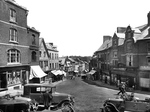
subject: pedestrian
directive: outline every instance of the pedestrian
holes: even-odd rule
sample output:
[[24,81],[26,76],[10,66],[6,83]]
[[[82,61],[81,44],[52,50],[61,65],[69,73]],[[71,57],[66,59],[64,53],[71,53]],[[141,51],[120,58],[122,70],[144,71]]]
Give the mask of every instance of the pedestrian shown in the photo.
[[45,109],[47,109],[51,106],[52,96],[52,91],[50,90],[46,90],[44,94],[43,92],[43,101]]
[[119,96],[120,93],[124,94],[126,92],[125,89],[126,85],[125,87],[125,83],[122,82],[119,86],[119,90],[121,90],[117,93]]

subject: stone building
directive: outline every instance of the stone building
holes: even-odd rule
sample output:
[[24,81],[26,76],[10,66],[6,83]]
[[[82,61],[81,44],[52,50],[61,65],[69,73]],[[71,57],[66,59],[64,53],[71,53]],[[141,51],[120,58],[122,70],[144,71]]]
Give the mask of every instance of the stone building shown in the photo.
[[104,36],[104,41],[100,48],[94,53],[97,57],[97,68],[102,72],[98,72],[100,73],[100,79],[103,80],[107,78],[109,83],[113,84],[115,82],[127,82],[129,87],[135,87],[136,89],[149,90],[150,90],[150,28],[150,14],[149,12],[147,16],[148,20],[147,24],[134,28],[130,26],[129,26],[125,28],[118,27],[112,38],[105,38]]

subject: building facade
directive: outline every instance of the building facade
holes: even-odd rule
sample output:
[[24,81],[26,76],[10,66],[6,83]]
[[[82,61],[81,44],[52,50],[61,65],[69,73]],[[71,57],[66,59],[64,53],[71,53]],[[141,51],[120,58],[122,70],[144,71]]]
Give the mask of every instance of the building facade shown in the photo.
[[126,81],[129,87],[133,87],[137,89],[150,90],[150,57],[150,49],[149,51],[150,45],[150,18],[150,14],[149,12],[147,16],[148,20],[147,24],[140,26],[141,27],[132,28],[129,26],[125,28],[118,27],[116,32],[113,36],[112,38],[107,38],[103,39],[104,41],[100,48],[94,53],[97,57],[97,67],[100,72],[100,79],[104,81],[107,77],[108,83],[112,83],[111,84],[115,82],[115,84]]
[[[10,0],[1,0],[0,3],[0,50],[1,48],[0,57],[0,88],[16,88],[20,87],[23,83],[27,83],[29,79],[30,64],[33,65],[38,63],[38,55],[39,53],[38,48],[39,32],[34,29],[27,26],[27,20],[28,10],[25,8],[19,5],[14,1]],[[32,43],[34,38],[34,43]]]
[[39,62],[40,66],[42,69],[42,70],[46,72],[50,70],[50,61],[49,57],[50,59],[49,55],[46,45],[46,44],[43,38],[40,38],[39,41],[39,48],[40,56],[39,54],[40,58],[39,60],[41,60]]
[[58,70],[59,68],[59,53],[56,46],[53,45],[53,43],[46,43],[47,51],[48,49],[49,58],[50,62],[49,60],[49,70]]

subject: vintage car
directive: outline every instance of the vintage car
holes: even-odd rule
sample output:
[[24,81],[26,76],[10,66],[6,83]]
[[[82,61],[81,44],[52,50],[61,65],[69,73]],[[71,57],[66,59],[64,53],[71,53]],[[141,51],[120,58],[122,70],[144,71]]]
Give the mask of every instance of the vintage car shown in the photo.
[[121,95],[120,95],[115,98],[110,98],[105,101],[102,108],[101,107],[101,112],[126,112],[124,111],[133,112],[150,112],[150,98],[145,98],[145,100],[141,100],[133,95],[133,93],[130,94],[132,95],[130,95],[126,93],[125,93]]
[[27,98],[19,96],[11,96],[8,94],[5,95],[0,97],[0,112],[28,112],[36,110],[34,107],[34,105],[31,99],[29,98]]
[[[51,110],[55,110],[68,106],[69,109],[71,105],[72,108],[74,104],[74,99],[72,95],[67,94],[63,93],[60,93],[56,92],[56,85],[52,84],[38,83],[30,83],[25,85],[24,84],[23,96],[29,98],[30,98],[35,101],[38,102],[39,106],[38,104],[38,108],[41,109],[44,105],[44,96],[43,96],[46,91],[51,91],[51,93],[48,93],[52,95],[51,105],[50,108]],[[67,111],[70,112],[74,112],[72,111]]]

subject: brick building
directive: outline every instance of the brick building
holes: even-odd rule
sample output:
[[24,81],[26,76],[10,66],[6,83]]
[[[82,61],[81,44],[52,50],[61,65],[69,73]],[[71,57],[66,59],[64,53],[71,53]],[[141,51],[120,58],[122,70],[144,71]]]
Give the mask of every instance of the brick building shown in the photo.
[[131,28],[131,26],[126,27],[118,27],[116,32],[114,33],[113,37],[108,38],[108,36],[105,36],[103,40],[104,40],[103,44],[101,46],[95,53],[97,57],[97,68],[99,69],[100,77],[101,80],[105,80],[107,77],[108,83],[114,84],[112,83],[117,82],[127,81],[129,87],[133,87],[133,86],[137,89],[150,90],[150,28],[150,14],[149,12],[147,16],[148,20],[147,24],[135,28]]
[[39,45],[39,37],[40,33],[34,28],[31,28],[27,26],[27,20],[28,10],[25,8],[17,4],[15,1],[11,0],[1,0],[0,3],[0,88],[17,88],[21,86],[23,82],[24,83],[28,82],[29,80],[30,65],[37,65],[39,62],[39,56],[38,58],[39,53],[38,49]]

